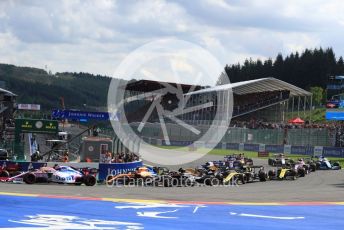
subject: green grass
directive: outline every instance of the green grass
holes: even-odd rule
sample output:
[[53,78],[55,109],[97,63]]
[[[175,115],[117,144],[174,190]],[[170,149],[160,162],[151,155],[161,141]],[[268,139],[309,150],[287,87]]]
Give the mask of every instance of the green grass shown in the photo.
[[[208,151],[210,150],[206,148],[199,148],[194,152],[203,153],[207,152],[209,153],[208,154],[217,155],[224,155],[222,156],[233,154],[244,153],[244,155],[251,158],[258,157],[258,156],[256,152],[248,151],[231,150],[217,149],[213,149],[209,152]],[[188,147],[172,146],[156,146],[156,147],[164,149],[172,149],[178,151],[189,151],[189,149]]]
[[[313,122],[326,122],[325,116],[326,108],[317,108],[311,111],[307,110],[304,114],[304,111],[300,111],[299,116],[301,119],[306,120],[310,120]],[[295,112],[294,110],[294,113],[290,112],[287,112],[286,115],[286,120],[288,120],[290,119],[298,116],[297,111]]]

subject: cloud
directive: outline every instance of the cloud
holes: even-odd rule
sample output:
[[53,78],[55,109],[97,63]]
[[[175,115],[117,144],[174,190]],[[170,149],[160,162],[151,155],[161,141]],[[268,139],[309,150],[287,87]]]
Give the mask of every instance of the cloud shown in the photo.
[[[116,67],[125,56],[135,49],[149,42],[166,37],[180,39],[195,43],[205,48],[216,57],[223,65],[236,63],[250,57],[263,59],[276,56],[280,52],[287,54],[293,51],[301,51],[306,48],[323,47],[333,47],[338,56],[344,54],[344,15],[341,11],[344,7],[344,2],[339,0],[331,0],[327,1],[313,0],[298,1],[252,0],[245,1],[233,0],[228,1],[222,0],[187,1],[180,0],[170,1],[163,0],[121,1],[100,0],[96,1],[86,0],[38,1],[8,1],[0,1],[0,62],[43,68],[46,64],[53,72],[60,71],[81,71],[101,74],[112,75]],[[187,71],[187,66],[179,62],[174,64],[182,71]],[[162,68],[154,67],[154,72],[164,72]]]

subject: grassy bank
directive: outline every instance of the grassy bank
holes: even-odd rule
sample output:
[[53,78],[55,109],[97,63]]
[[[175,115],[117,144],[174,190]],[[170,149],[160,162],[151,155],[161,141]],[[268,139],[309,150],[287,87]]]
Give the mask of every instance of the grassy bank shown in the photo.
[[[326,122],[325,115],[326,109],[324,108],[317,108],[311,111],[308,110],[304,112],[305,111],[300,111],[299,116],[301,119],[311,121],[317,123],[321,123]],[[294,118],[298,116],[297,111],[295,112],[294,110],[294,113],[290,112],[287,112],[286,115],[286,120],[288,120]]]

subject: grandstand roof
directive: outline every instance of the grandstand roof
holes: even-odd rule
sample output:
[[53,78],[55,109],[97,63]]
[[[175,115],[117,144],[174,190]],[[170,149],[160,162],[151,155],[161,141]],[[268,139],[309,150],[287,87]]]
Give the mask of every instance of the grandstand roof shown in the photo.
[[11,97],[16,96],[17,96],[17,95],[7,90],[0,88],[0,93],[2,93],[6,95],[7,96],[13,96]]
[[311,96],[311,93],[298,87],[278,79],[270,77],[272,78],[264,78],[252,80],[233,83],[227,84],[199,90],[193,92],[187,95],[202,93],[217,91],[220,91],[232,88],[233,93],[241,95],[244,94],[263,92],[269,91],[280,90],[286,90],[290,91],[290,96]]
[[[176,83],[168,82],[157,81],[147,80],[139,80],[137,81],[130,82],[125,86],[126,88],[125,89],[129,91],[148,92],[150,92],[164,88],[165,88],[165,85],[170,85],[174,87],[177,87],[178,84],[182,89],[183,91],[183,93],[187,93],[190,89],[192,86],[193,85]],[[196,90],[198,90],[204,88],[196,84],[195,89]]]

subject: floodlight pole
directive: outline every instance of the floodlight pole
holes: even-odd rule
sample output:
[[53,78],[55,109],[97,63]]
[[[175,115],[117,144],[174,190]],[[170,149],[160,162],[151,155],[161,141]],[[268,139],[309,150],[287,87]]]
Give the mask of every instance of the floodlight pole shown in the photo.
[[304,117],[306,113],[305,111],[306,111],[307,98],[308,97],[304,96],[304,106],[303,104],[304,108]]
[[292,98],[292,119],[294,116],[294,95]]
[[310,120],[309,118],[310,121],[308,122],[312,123],[312,100],[313,102],[312,97],[314,95],[311,95],[310,98]]
[[286,112],[284,117],[284,121],[283,119],[284,122],[287,114],[288,114],[289,110],[289,98],[287,102],[286,104],[287,104],[286,108]]
[[298,96],[298,118],[300,115],[299,116],[300,107],[300,96]]

